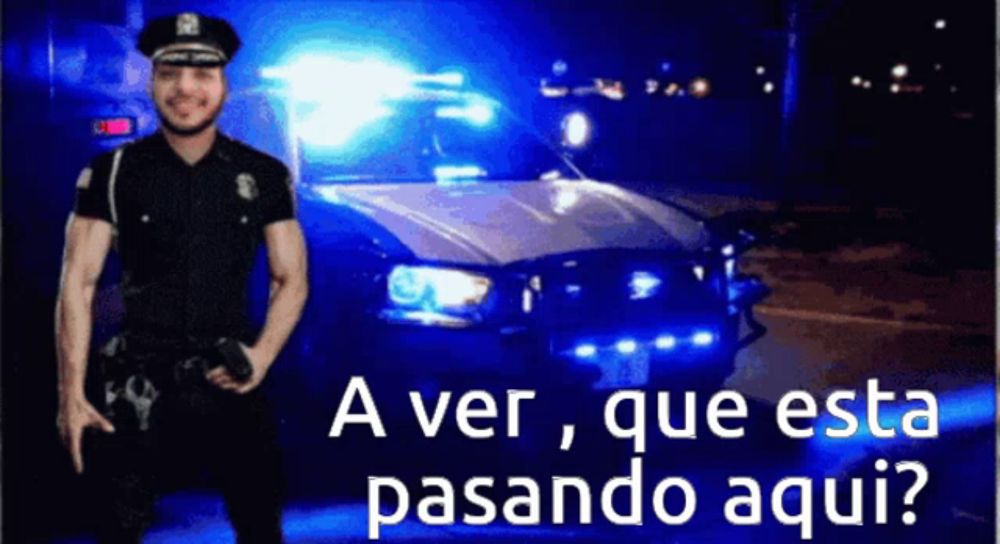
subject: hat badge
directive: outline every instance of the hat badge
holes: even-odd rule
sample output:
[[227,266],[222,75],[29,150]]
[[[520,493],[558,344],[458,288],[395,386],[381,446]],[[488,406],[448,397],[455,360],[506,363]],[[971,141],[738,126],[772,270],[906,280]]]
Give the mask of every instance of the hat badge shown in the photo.
[[258,192],[256,182],[253,176],[248,173],[241,173],[236,177],[237,193],[241,198],[249,201],[254,199],[258,196]]
[[176,32],[177,36],[196,36],[200,35],[200,21],[198,15],[194,13],[182,13],[177,16],[176,25]]

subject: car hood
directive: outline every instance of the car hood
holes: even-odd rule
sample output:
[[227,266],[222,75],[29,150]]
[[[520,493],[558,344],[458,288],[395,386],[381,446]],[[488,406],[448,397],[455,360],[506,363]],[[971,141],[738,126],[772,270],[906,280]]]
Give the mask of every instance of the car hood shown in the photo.
[[550,180],[552,181],[371,184],[324,186],[313,189],[325,200],[339,206],[346,206],[366,216],[388,231],[421,260],[484,265],[498,265],[569,252],[616,248],[692,252],[707,243],[708,235],[702,223],[665,204],[609,184],[590,181]]

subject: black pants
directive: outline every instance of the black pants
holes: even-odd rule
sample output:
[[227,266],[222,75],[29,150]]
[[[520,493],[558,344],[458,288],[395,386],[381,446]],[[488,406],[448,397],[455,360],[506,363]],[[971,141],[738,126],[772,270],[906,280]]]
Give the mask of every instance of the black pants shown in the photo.
[[[178,381],[167,372],[148,381],[157,391],[145,423],[141,423],[132,405],[116,398],[107,411],[116,427],[116,433],[89,432],[85,438],[85,471],[95,487],[99,543],[134,543],[140,541],[143,533],[152,521],[154,504],[159,493],[174,482],[179,470],[206,469],[222,493],[228,513],[239,543],[281,543],[281,503],[284,482],[276,439],[276,430],[268,403],[259,389],[243,395],[221,390],[201,379]],[[144,388],[131,384],[136,391]]]

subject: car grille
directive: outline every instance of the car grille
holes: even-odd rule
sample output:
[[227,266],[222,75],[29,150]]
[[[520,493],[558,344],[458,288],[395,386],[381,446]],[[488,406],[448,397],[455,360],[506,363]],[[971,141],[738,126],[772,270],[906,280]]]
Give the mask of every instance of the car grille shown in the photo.
[[[689,261],[669,263],[620,259],[603,259],[595,262],[565,261],[559,266],[540,272],[531,278],[529,284],[537,293],[535,316],[551,331],[606,331],[627,328],[632,330],[658,327],[669,323],[683,324],[718,312],[722,299],[718,296],[719,280],[716,271],[702,265],[703,274],[700,280],[695,273],[695,263]],[[659,281],[656,289],[636,289],[633,284],[638,276],[646,287]]]

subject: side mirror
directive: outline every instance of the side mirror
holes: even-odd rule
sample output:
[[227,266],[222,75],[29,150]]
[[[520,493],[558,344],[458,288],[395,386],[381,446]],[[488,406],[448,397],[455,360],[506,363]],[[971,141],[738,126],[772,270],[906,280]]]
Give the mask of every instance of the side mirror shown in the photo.
[[724,213],[706,220],[706,225],[716,245],[720,247],[729,244],[733,245],[736,255],[742,253],[762,242],[763,234],[767,231],[762,212],[742,210]]

